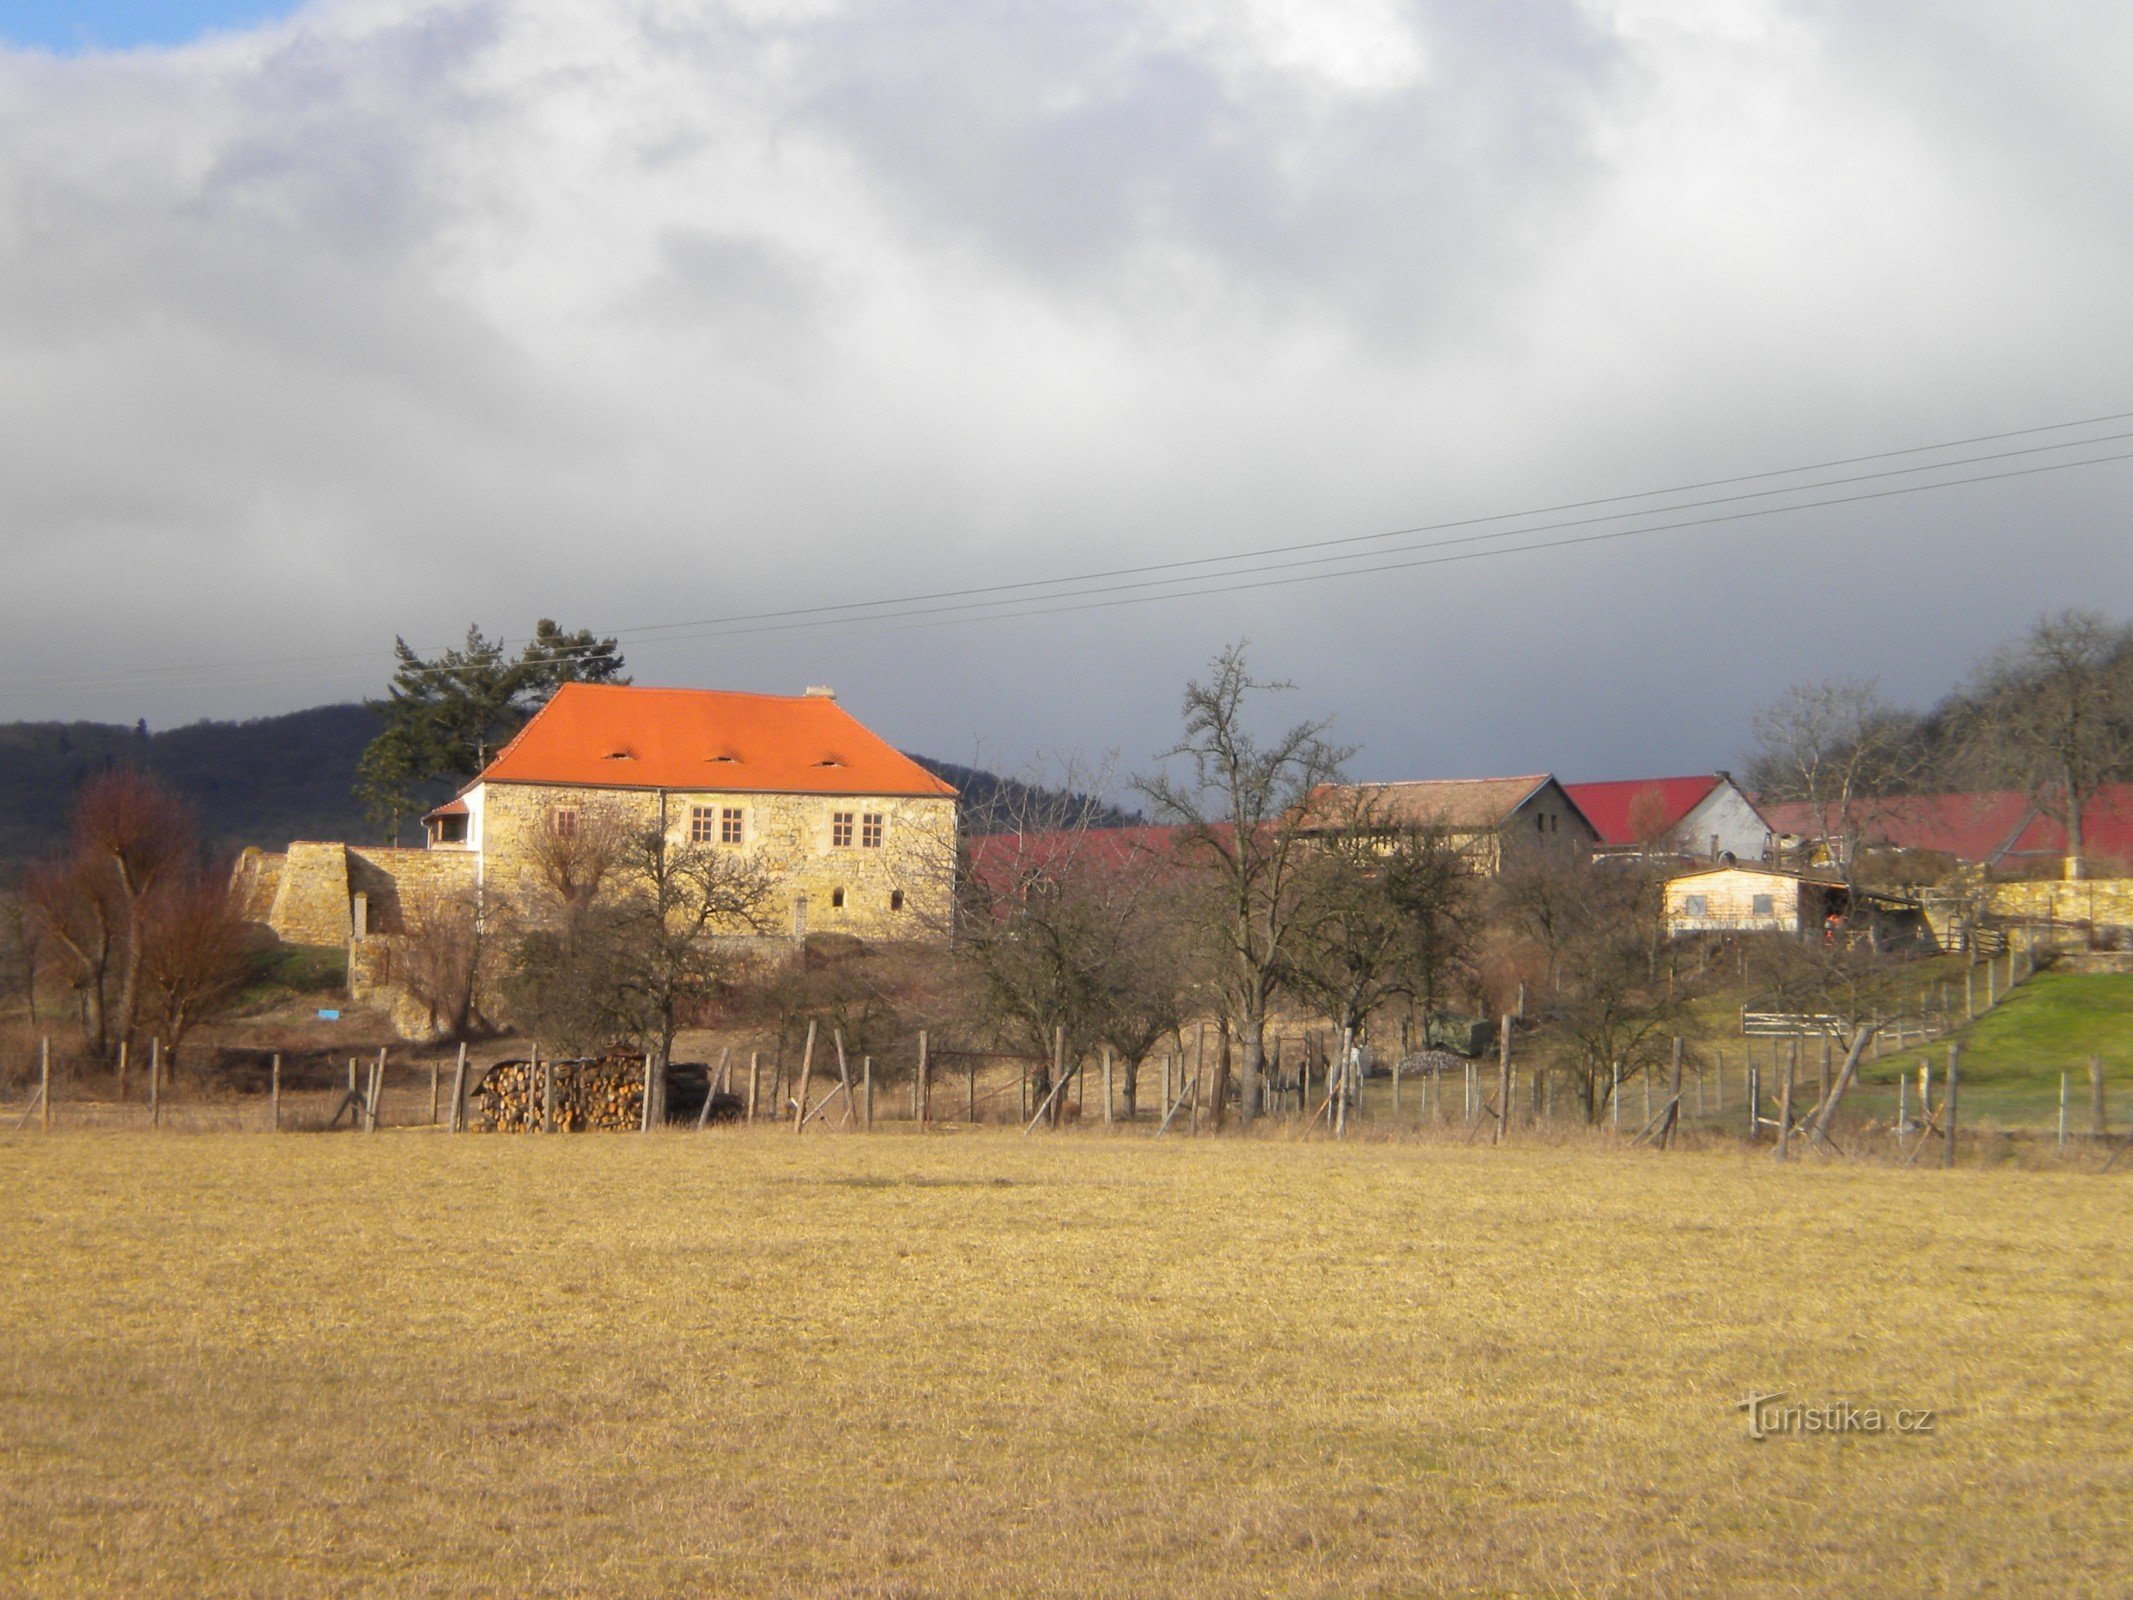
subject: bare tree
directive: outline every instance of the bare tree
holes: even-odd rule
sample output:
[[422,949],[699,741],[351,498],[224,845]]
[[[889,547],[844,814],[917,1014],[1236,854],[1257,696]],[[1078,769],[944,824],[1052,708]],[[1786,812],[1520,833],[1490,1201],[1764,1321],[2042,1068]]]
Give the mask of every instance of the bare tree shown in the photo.
[[482,1004],[496,922],[504,910],[493,903],[485,914],[473,884],[465,884],[412,893],[402,899],[399,979],[408,992],[425,1006],[431,1035],[453,1041],[469,1038],[485,1026]]
[[1290,970],[1292,988],[1322,1008],[1337,1026],[1362,1034],[1371,1016],[1392,999],[1403,996],[1434,1012],[1453,968],[1467,955],[1473,876],[1467,857],[1444,828],[1386,823],[1366,790],[1347,790],[1318,803],[1313,819],[1323,830],[1318,848],[1299,873],[1302,939]]
[[1034,1060],[1037,1094],[1050,1095],[1053,1041],[1063,1034],[1071,1060],[1102,1039],[1133,1055],[1133,1068],[1153,1045],[1141,1038],[1152,1027],[1156,1038],[1176,1024],[1180,960],[1165,923],[1177,874],[1175,858],[1140,830],[1102,828],[1101,781],[1092,781],[1070,763],[1060,783],[1017,783],[997,798],[996,831],[969,841],[958,879],[957,954],[975,992],[1011,1048]]
[[79,795],[75,809],[76,850],[89,859],[109,865],[118,905],[116,993],[111,1006],[111,1038],[118,1043],[130,1042],[135,1031],[144,944],[144,902],[168,876],[182,870],[193,848],[193,828],[183,804],[152,778],[123,767],[94,778]]
[[1670,1039],[1688,1005],[1689,995],[1681,984],[1660,977],[1655,952],[1662,933],[1657,912],[1641,883],[1631,877],[1592,875],[1589,893],[1562,903],[1561,983],[1545,1012],[1559,1032],[1589,1122],[1598,1122],[1605,1113],[1608,1086],[1655,1068],[1670,1053]]
[[2087,875],[2083,814],[2099,788],[2133,775],[2133,629],[2088,611],[2072,610],[2040,619],[2023,638],[1995,652],[1978,671],[1963,721],[1964,741],[1977,767],[1992,780],[2024,788],[2039,809],[2062,823],[2066,841],[2065,876],[2074,880]]
[[37,979],[43,963],[45,938],[41,922],[23,885],[18,884],[0,892],[0,962],[4,962],[6,977],[0,984],[0,995],[11,991],[23,997],[32,1026],[38,1022]]
[[620,830],[613,861],[572,931],[535,924],[518,942],[510,993],[521,1007],[566,997],[549,1022],[626,1037],[653,1058],[647,1118],[655,1126],[664,1120],[666,1072],[679,1029],[739,976],[745,958],[738,942],[765,932],[774,883],[762,864],[744,856],[674,839],[658,824]]
[[233,899],[228,871],[194,866],[164,880],[147,903],[143,923],[142,977],[149,1013],[160,1038],[166,1043],[171,1070],[176,1071],[185,1042],[196,1026],[223,1012],[236,997],[250,969],[251,935]]
[[1322,787],[1338,780],[1343,762],[1354,752],[1331,745],[1326,721],[1303,721],[1264,744],[1246,726],[1255,698],[1290,686],[1251,678],[1242,641],[1212,660],[1206,680],[1190,680],[1183,701],[1184,735],[1163,759],[1183,764],[1182,775],[1163,770],[1137,783],[1158,821],[1178,829],[1180,860],[1206,875],[1199,920],[1210,947],[1212,978],[1242,1051],[1242,1118],[1247,1128],[1255,1111],[1264,1064],[1266,1019],[1295,955],[1301,914],[1298,875],[1313,849],[1307,805]]
[[1924,758],[1915,717],[1886,703],[1873,681],[1834,681],[1793,686],[1753,719],[1758,745],[1752,781],[1767,798],[1805,804],[1816,836],[1827,843],[1848,888],[1856,887],[1862,842],[1880,798],[1901,793],[1922,767]]
[[37,928],[59,961],[75,994],[77,1013],[85,1046],[92,1056],[101,1058],[109,1051],[109,988],[111,971],[122,937],[123,914],[113,873],[106,861],[77,849],[65,858],[32,866],[25,880],[24,896]]

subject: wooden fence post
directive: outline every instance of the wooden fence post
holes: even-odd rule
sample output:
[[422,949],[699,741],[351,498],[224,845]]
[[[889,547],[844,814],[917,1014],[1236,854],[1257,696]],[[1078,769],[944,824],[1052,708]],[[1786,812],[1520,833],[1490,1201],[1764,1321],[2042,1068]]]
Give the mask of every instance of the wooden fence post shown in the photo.
[[842,1124],[848,1125],[853,1119],[853,1084],[839,1024],[833,1027],[833,1039],[838,1067],[839,1085],[845,1099]]
[[927,1030],[921,1029],[918,1035],[917,1083],[916,1087],[917,1103],[917,1120],[922,1133],[930,1116],[930,1075],[929,1042]]
[[1759,1073],[1751,1053],[1744,1051],[1745,1064],[1748,1138],[1751,1143],[1760,1140],[1760,1087]]
[[[159,1128],[161,1121],[161,1094],[160,1043],[158,1038],[152,1038],[150,1058],[150,1096],[151,1128]],[[351,1057],[351,1085],[353,1081],[354,1064]]]
[[272,1131],[278,1132],[281,1128],[281,1054],[277,1051],[272,1054],[270,1068],[270,1091],[271,1125]]
[[1671,1045],[1670,1072],[1668,1089],[1669,1101],[1665,1114],[1665,1128],[1661,1141],[1662,1148],[1670,1148],[1680,1117],[1683,1088],[1684,1051],[1682,1038],[1673,1035]]
[[640,1114],[640,1132],[648,1134],[654,1129],[654,1052],[647,1049],[644,1053],[642,1068],[642,1090]]
[[811,1091],[812,1057],[817,1031],[817,1022],[811,1018],[806,1032],[798,1084],[798,1092],[794,1114],[794,1126],[797,1134],[805,1127],[807,1109]]
[[364,1124],[365,1132],[376,1133],[379,1122],[379,1110],[384,1082],[385,1049],[381,1048],[377,1058],[371,1067],[368,1080]]
[[40,1130],[48,1134],[51,1129],[50,1054],[48,1036],[43,1036],[40,1045],[40,1084],[39,1089],[40,1111]]
[[2104,1140],[2108,1134],[2103,1065],[2100,1055],[2090,1054],[2087,1059],[2087,1064],[2090,1088],[2090,1101],[2092,1132],[2098,1141]]
[[1959,1042],[1949,1046],[1945,1089],[1946,1123],[1943,1166],[1950,1169],[1954,1166],[1956,1153],[1960,1058],[1961,1046]]
[[441,1062],[433,1056],[430,1064],[431,1072],[431,1101],[429,1125],[435,1127],[440,1120],[441,1100]]
[[966,1099],[966,1122],[973,1126],[977,1124],[977,1097],[976,1092],[977,1058],[975,1054],[965,1053]]
[[1052,1090],[1049,1099],[1052,1126],[1057,1127],[1062,1119],[1064,1106],[1063,1089],[1067,1074],[1065,1064],[1064,1027],[1055,1025],[1051,1067]]
[[752,1123],[757,1119],[760,1078],[760,1051],[751,1049],[749,1061],[749,1071],[745,1115],[745,1121]]
[[862,1126],[865,1131],[872,1131],[874,1124],[874,1105],[871,1054],[862,1056]]
[[1507,1138],[1509,1123],[1511,1053],[1513,1018],[1507,1013],[1500,1018],[1499,1037],[1498,1107],[1494,1142],[1501,1143]]
[[118,1044],[117,1069],[117,1099],[122,1103],[126,1100],[129,1058],[128,1041],[122,1038]]
[[1796,1047],[1788,1057],[1781,1084],[1779,1110],[1779,1130],[1775,1156],[1779,1162],[1788,1161],[1792,1127],[1791,1113],[1797,1064],[1797,1051]]
[[[1402,1072],[1405,1053],[1403,1048],[1402,1054],[1395,1056],[1392,1066],[1392,1099],[1391,1104],[1393,1117],[1397,1120],[1402,1111]],[[1403,1035],[1406,1026],[1403,1021]]]
[[452,1103],[449,1130],[454,1133],[464,1133],[466,1125],[465,1115],[467,1051],[465,1043],[461,1042],[457,1048],[452,1093]]
[[1114,1122],[1113,1050],[1108,1044],[1103,1047],[1102,1060],[1102,1091],[1104,1099],[1103,1121],[1107,1126]]
[[2068,1129],[2068,1074],[2062,1071],[2059,1076],[2059,1089],[2056,1146],[2058,1152],[2063,1155],[2066,1146]]
[[[556,1074],[554,1054],[552,1050],[542,1060],[541,1090],[542,1094],[542,1129],[544,1133],[556,1132],[555,1100],[556,1096]],[[648,1066],[647,1077],[649,1082],[650,1070]]]

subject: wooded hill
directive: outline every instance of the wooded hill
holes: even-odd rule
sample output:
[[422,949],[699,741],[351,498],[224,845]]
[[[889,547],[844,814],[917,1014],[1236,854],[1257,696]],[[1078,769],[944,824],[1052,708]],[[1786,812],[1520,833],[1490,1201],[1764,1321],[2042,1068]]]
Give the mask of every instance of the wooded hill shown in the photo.
[[[88,722],[0,724],[0,862],[52,852],[65,841],[72,798],[84,779],[111,767],[131,764],[162,779],[192,806],[207,844],[229,852],[250,844],[278,850],[293,839],[364,840],[377,836],[353,795],[358,760],[381,726],[378,718],[358,702],[239,722],[204,721],[163,731]],[[1093,798],[1040,789],[979,769],[913,756],[924,766],[957,786],[965,798],[965,828],[975,832],[997,831],[1007,817],[1064,814],[1084,808],[1099,825],[1128,825],[1140,819]],[[450,789],[439,785],[434,799],[447,799]]]

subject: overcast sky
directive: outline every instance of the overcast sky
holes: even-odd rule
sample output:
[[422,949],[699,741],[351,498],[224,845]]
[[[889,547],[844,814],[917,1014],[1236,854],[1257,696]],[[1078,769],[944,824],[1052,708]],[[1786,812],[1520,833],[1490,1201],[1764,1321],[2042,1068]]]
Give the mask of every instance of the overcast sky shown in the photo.
[[517,637],[540,615],[623,634],[638,681],[788,691],[819,682],[904,747],[1013,768],[1046,752],[1115,750],[1130,769],[1167,742],[1185,676],[1240,635],[1297,714],[1333,714],[1367,778],[1530,771],[1608,778],[1733,764],[1752,709],[1797,679],[1875,674],[1897,698],[1932,699],[1992,640],[2071,603],[2133,614],[2133,461],[1598,543],[1223,594],[973,623],[632,634],[642,627],[1048,578],[1402,529],[2132,410],[2133,11],[2049,0],[1780,4],[1647,0],[1401,5],[1388,0],[791,0],[320,0],[260,21],[261,5],[167,7],[149,31],[55,23],[80,8],[24,7],[0,56],[0,718],[257,715],[380,690],[394,633],[428,650],[475,622]]

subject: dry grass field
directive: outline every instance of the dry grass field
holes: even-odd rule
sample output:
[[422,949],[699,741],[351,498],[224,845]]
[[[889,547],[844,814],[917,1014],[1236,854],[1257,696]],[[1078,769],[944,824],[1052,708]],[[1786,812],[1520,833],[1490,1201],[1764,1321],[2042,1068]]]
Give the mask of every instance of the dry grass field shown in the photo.
[[[2133,1589],[2132,1176],[1972,1168],[1949,1172],[1824,1164],[1777,1168],[1765,1154],[1051,1135],[815,1136],[765,1129],[644,1138],[75,1133],[0,1137],[0,1594],[137,1596],[1145,1595],[2123,1595]],[[1749,1438],[1741,1398],[1780,1389],[1799,1402],[1933,1410],[1931,1432]]]

